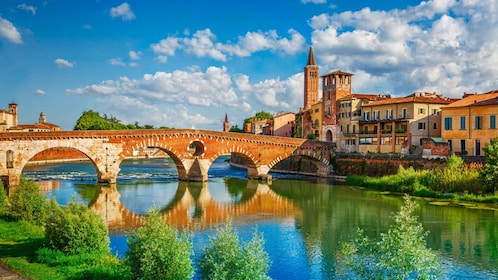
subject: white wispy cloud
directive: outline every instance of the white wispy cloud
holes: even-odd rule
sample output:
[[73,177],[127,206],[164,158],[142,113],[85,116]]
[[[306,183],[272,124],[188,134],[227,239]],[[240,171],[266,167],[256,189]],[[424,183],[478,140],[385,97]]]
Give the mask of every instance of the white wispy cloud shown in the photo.
[[[247,116],[256,111],[264,110],[273,113],[284,110],[292,111],[302,105],[302,86],[303,78],[302,73],[294,75],[284,80],[277,78],[251,83],[248,75],[237,75],[233,77],[229,75],[225,67],[217,67],[211,66],[204,71],[198,70],[194,67],[188,71],[158,72],[144,75],[141,79],[131,79],[127,77],[122,77],[118,80],[107,80],[100,83],[67,90],[69,94],[94,95],[100,100],[102,108],[126,121],[132,122],[142,120],[152,122],[153,125],[165,125],[174,123],[173,127],[183,127],[215,125],[215,121],[212,116],[214,110],[232,110],[238,112],[246,112]],[[223,114],[219,113],[222,119]]]
[[131,9],[130,5],[128,3],[124,2],[124,3],[118,6],[110,8],[110,16],[114,18],[119,17],[124,21],[127,21],[135,19],[136,16],[135,15]]
[[215,34],[209,29],[195,31],[192,36],[182,37],[171,36],[161,40],[158,43],[150,45],[152,49],[158,56],[157,60],[166,62],[168,56],[173,56],[177,50],[182,50],[186,53],[192,54],[198,57],[207,57],[219,61],[226,61],[230,56],[246,57],[256,52],[265,51],[272,51],[292,55],[302,51],[306,44],[304,37],[298,31],[291,29],[288,32],[291,38],[280,37],[275,30],[266,31],[248,32],[243,36],[239,36],[236,44],[218,42]]
[[35,94],[40,95],[44,95],[47,93],[41,89],[37,89],[36,91],[35,89]]
[[357,77],[353,76],[353,85],[356,92],[370,91],[378,89],[397,95],[405,95],[419,90],[440,92],[447,96],[460,97],[463,92],[484,92],[498,87],[498,55],[496,51],[498,44],[498,4],[493,0],[473,1],[433,0],[422,2],[416,6],[401,10],[375,11],[368,8],[357,11],[318,15],[310,19],[309,24],[313,28],[312,41],[319,64],[326,66],[321,69],[325,71],[339,69],[354,73],[362,73],[362,86],[356,82]]
[[31,12],[34,16],[36,13],[37,8],[35,6],[24,4],[26,3],[23,3],[19,5],[18,4],[17,8],[23,10],[28,11],[26,12]]
[[5,38],[12,43],[21,44],[23,43],[22,38],[20,33],[14,25],[9,21],[1,17],[0,18],[0,37],[4,37]]
[[132,50],[128,53],[130,59],[135,60],[139,60],[141,55],[141,52],[137,52]]
[[54,64],[55,63],[57,67],[62,68],[70,68],[74,67],[74,62],[70,62],[67,60],[60,58],[58,58],[54,60]]
[[126,64],[121,60],[123,59],[117,58],[110,58],[112,59],[108,59],[108,63],[111,65],[116,66],[126,66]]
[[300,1],[304,4],[310,3],[319,4],[323,4],[327,3],[327,0],[302,0]]

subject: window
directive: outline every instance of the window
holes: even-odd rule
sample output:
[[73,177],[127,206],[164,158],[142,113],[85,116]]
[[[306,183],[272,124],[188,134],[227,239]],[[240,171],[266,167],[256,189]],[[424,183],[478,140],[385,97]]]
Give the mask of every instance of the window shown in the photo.
[[318,113],[319,112],[319,108],[316,108],[315,111],[315,113]]
[[354,125],[352,126],[353,132],[354,133],[356,133],[356,126]]
[[452,140],[450,140],[452,139],[448,140],[449,151],[452,151],[453,150],[452,145]]
[[387,109],[386,112],[386,118],[388,119],[392,119],[393,115],[393,110],[391,109]]
[[373,119],[375,120],[379,120],[380,118],[380,111],[378,110],[374,110],[373,115]]
[[364,112],[363,117],[365,121],[371,120],[370,119],[370,112]]
[[436,130],[437,130],[437,123],[433,123],[433,129]]
[[452,118],[450,117],[445,117],[444,122],[444,129],[447,130],[452,130]]
[[408,118],[407,112],[407,108],[402,108],[402,118],[404,119]]
[[461,152],[466,151],[466,142],[463,138],[461,141],[460,139],[460,150]]
[[480,116],[475,116],[475,129],[482,129],[482,117]]
[[419,114],[425,114],[425,108],[419,108],[418,110]]
[[466,128],[466,118],[465,116],[461,116],[460,119],[460,130],[465,130]]
[[496,115],[490,115],[490,121],[489,128],[492,129],[496,129]]
[[13,168],[14,166],[14,159],[13,152],[12,150],[8,150],[6,153],[6,164],[7,168]]
[[439,109],[432,109],[432,114],[437,114],[438,110]]
[[421,130],[425,130],[425,123],[421,122],[423,123],[418,123],[418,129]]

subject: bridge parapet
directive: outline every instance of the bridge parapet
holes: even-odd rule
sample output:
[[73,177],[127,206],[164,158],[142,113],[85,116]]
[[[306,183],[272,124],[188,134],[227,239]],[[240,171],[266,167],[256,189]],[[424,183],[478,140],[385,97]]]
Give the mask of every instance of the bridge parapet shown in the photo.
[[234,153],[243,157],[248,169],[248,177],[254,179],[271,178],[268,173],[278,162],[290,156],[299,154],[315,158],[324,165],[328,165],[333,148],[332,143],[293,138],[234,133],[187,129],[168,129],[166,130],[125,130],[103,131],[73,131],[0,133],[0,175],[8,185],[17,184],[23,169],[26,164],[33,156],[42,151],[53,148],[71,148],[82,152],[91,160],[97,170],[99,182],[115,183],[120,170],[119,165],[126,158],[132,155],[134,151],[144,147],[153,147],[163,150],[169,155],[176,165],[180,180],[193,181],[207,181],[207,173],[211,164],[220,156]]

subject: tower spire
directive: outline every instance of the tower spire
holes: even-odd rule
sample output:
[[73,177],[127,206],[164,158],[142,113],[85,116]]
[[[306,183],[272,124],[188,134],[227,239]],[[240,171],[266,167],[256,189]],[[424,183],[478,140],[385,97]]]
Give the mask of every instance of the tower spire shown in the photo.
[[307,65],[314,65],[312,66],[316,65],[315,55],[314,54],[313,48],[311,45],[309,51],[308,56]]

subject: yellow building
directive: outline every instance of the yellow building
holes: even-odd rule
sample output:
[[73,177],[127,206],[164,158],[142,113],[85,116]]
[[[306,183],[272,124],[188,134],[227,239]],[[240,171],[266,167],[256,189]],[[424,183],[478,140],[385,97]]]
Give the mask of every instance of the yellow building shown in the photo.
[[388,153],[408,153],[410,147],[421,150],[422,139],[427,138],[441,138],[441,118],[440,113],[441,107],[449,104],[456,100],[448,98],[445,98],[438,94],[434,93],[425,93],[417,92],[408,96],[399,98],[392,98],[388,97],[367,103],[362,105],[362,114],[359,124],[360,128],[359,145],[359,152]]
[[18,124],[18,108],[16,103],[10,103],[8,109],[9,110],[1,109],[0,110],[0,131],[6,131],[11,127],[17,126]]
[[483,155],[482,150],[487,143],[492,139],[498,137],[496,118],[498,114],[498,90],[494,90],[483,94],[464,94],[463,98],[446,106],[442,107],[442,119],[443,123],[442,136],[443,140],[448,142],[450,151],[460,153],[479,156]]
[[340,132],[338,138],[337,149],[342,152],[359,152],[359,134],[360,128],[359,121],[361,117],[361,111],[362,105],[376,99],[378,95],[370,94],[352,94],[345,97],[338,99],[337,112],[338,123]]
[[287,137],[292,137],[293,135],[293,128],[295,120],[295,114],[293,113],[288,113],[278,112],[273,118],[270,122],[270,135],[276,136]]

